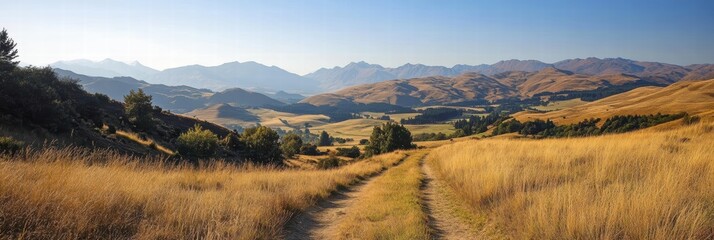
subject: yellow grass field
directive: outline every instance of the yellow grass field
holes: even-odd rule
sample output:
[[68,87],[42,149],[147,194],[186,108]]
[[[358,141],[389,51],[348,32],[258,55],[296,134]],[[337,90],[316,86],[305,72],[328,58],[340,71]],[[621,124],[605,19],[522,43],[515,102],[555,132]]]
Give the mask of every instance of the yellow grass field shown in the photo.
[[341,186],[351,185],[358,178],[373,174],[398,162],[404,157],[404,153],[392,153],[361,161],[331,170],[289,170],[266,167],[237,166],[218,163],[197,167],[172,165],[157,159],[133,158],[112,153],[71,149],[55,149],[49,148],[39,152],[20,154],[14,157],[0,156],[0,239],[236,239],[273,239],[281,237],[283,224],[296,212],[327,196]]
[[569,108],[589,103],[578,98],[575,99],[566,100],[560,101],[556,101],[550,102],[545,106],[538,106],[532,107],[535,109],[542,111],[552,111]]
[[429,239],[429,230],[426,224],[427,215],[422,210],[422,206],[419,201],[422,176],[420,169],[420,164],[427,151],[421,150],[408,152],[409,156],[399,165],[386,172],[365,189],[358,202],[345,210],[346,214],[335,233],[335,239]]
[[489,223],[481,232],[500,233],[515,239],[714,239],[714,125],[706,123],[667,131],[646,131],[624,134],[584,138],[535,140],[519,139],[493,139],[462,142],[443,146],[432,151],[427,162],[445,182],[477,211],[490,217]]

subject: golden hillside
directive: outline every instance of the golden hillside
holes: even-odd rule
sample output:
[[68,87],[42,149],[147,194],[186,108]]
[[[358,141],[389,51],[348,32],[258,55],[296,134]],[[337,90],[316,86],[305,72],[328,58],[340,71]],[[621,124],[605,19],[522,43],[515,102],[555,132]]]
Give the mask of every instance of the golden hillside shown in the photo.
[[313,105],[326,105],[335,106],[346,102],[365,103],[387,103],[396,105],[407,106],[452,103],[480,99],[495,100],[518,95],[514,90],[502,84],[495,79],[477,73],[467,73],[453,78],[445,77],[432,77],[396,80],[387,81],[371,84],[367,84],[351,87],[332,93],[313,96],[302,101]]
[[557,123],[564,124],[575,123],[590,118],[600,118],[604,119],[616,115],[639,114],[672,113],[686,112],[700,115],[704,118],[714,118],[714,79],[703,81],[685,81],[676,83],[666,87],[643,87],[585,104],[570,108],[545,113],[527,112],[516,113],[514,117],[521,121],[526,121],[532,119],[550,119]]

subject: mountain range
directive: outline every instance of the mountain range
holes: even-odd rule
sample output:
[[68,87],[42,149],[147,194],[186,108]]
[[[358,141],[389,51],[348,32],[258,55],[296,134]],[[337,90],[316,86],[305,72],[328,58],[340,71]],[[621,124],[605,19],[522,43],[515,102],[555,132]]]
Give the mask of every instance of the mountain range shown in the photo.
[[[669,84],[682,80],[711,78],[714,71],[714,64],[700,64],[685,66],[654,62],[638,61],[621,58],[590,58],[582,59],[569,59],[553,63],[546,63],[535,60],[505,60],[493,64],[469,65],[462,64],[449,67],[418,64],[407,64],[394,68],[390,68],[364,62],[352,62],[343,67],[323,68],[303,76],[295,74],[274,66],[268,66],[254,62],[231,62],[215,66],[192,65],[168,69],[160,71],[147,67],[137,62],[129,64],[109,59],[97,62],[85,60],[62,61],[51,64],[51,66],[89,76],[112,77],[127,76],[154,84],[194,86],[219,91],[231,88],[240,88],[270,94],[282,91],[293,93],[312,94],[337,90],[347,87],[384,81],[388,80],[418,78],[436,76],[453,77],[469,72],[475,72],[488,76],[510,72],[536,72],[550,67],[571,72],[576,74],[597,75],[625,74],[645,78],[649,81],[661,84]],[[292,96],[281,100],[294,99]]]
[[[438,76],[384,81],[350,87],[331,93],[320,94],[307,98],[300,102],[320,106],[347,106],[357,103],[386,103],[408,107],[429,105],[452,104],[485,100],[492,101],[511,98],[524,99],[535,97],[566,97],[573,98],[580,97],[595,99],[615,94],[643,86],[665,86],[685,78],[700,80],[705,79],[697,76],[709,76],[708,67],[700,66],[694,71],[680,66],[656,63],[638,62],[621,59],[588,59],[559,62],[534,72],[520,71],[500,72],[504,67],[494,71],[499,73],[488,76],[477,72],[469,72],[452,77]],[[518,66],[535,66],[531,63]],[[570,70],[559,69],[553,66],[559,66]],[[513,67],[517,64],[506,64]]]
[[137,62],[129,64],[109,59],[97,62],[80,59],[82,60],[61,61],[51,64],[52,67],[71,71],[83,75],[105,77],[130,77],[153,84],[178,85],[197,86],[215,91],[219,91],[231,88],[240,88],[263,92],[285,91],[295,93],[316,93],[320,91],[315,80],[303,77],[274,66],[268,66],[253,62],[230,62],[215,66],[192,65],[166,69],[162,71],[149,68]]
[[320,82],[320,86],[328,91],[356,85],[380,82],[386,80],[416,78],[434,76],[456,76],[468,72],[475,72],[487,75],[493,75],[506,72],[518,71],[529,72],[536,72],[548,67],[553,67],[579,74],[596,75],[619,74],[627,74],[650,78],[650,80],[665,84],[672,83],[684,78],[696,69],[704,67],[706,73],[713,71],[705,68],[711,64],[683,66],[663,63],[638,61],[620,58],[587,58],[583,59],[569,59],[550,64],[535,60],[507,60],[488,65],[456,65],[450,68],[441,66],[428,66],[420,64],[407,64],[394,68],[386,68],[379,65],[362,62],[354,62],[342,67],[336,67],[329,69],[323,68],[304,76]]

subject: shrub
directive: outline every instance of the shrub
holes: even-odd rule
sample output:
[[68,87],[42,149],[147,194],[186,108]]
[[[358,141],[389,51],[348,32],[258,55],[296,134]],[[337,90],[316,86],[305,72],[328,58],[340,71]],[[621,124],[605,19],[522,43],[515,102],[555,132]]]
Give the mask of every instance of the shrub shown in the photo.
[[690,125],[695,124],[701,121],[699,116],[691,116],[687,114],[687,115],[684,116],[682,121],[684,125]]
[[284,136],[283,136],[280,147],[282,152],[286,158],[292,158],[294,155],[299,153],[303,144],[301,137],[296,134],[291,133]]
[[335,168],[339,166],[340,164],[340,159],[333,155],[328,156],[330,157],[319,159],[317,163],[317,167],[320,169],[326,169]]
[[277,132],[265,126],[256,126],[258,127],[246,128],[241,136],[241,142],[245,144],[245,148],[243,156],[247,159],[257,163],[282,164],[282,156],[279,141],[280,138]]
[[207,129],[203,129],[200,125],[196,124],[195,126],[179,136],[177,140],[178,150],[181,154],[185,156],[200,157],[209,157],[215,154],[218,144],[218,137],[214,133]]
[[336,151],[336,155],[338,156],[342,156],[346,157],[355,158],[359,157],[361,154],[360,149],[356,146],[354,146],[350,148],[337,148]]
[[13,154],[17,152],[24,147],[24,143],[20,141],[18,141],[10,137],[0,137],[0,154]]
[[369,140],[367,139],[360,139],[359,144],[361,145],[365,145],[369,143]]
[[305,144],[300,147],[300,153],[304,155],[314,156],[321,155],[321,153],[318,149],[316,145],[312,144]]

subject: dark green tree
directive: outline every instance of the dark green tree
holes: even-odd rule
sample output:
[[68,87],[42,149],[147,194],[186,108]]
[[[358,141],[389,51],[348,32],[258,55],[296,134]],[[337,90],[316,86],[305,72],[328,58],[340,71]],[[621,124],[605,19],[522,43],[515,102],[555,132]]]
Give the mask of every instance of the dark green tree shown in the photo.
[[279,141],[280,137],[275,131],[265,126],[254,127],[245,129],[240,140],[245,146],[243,153],[244,158],[257,163],[276,164],[282,164],[282,156]]
[[410,131],[402,125],[392,122],[388,122],[380,126],[373,127],[373,131],[368,144],[365,148],[365,155],[370,156],[394,151],[400,149],[412,149],[417,147],[412,142],[413,140]]
[[153,128],[154,125],[152,109],[152,96],[145,94],[142,89],[138,89],[138,91],[130,90],[129,94],[124,97],[125,108],[125,112],[128,118],[129,122],[133,124],[138,128],[144,130],[149,130]]
[[318,146],[331,146],[332,144],[332,140],[328,133],[326,131],[322,131],[319,138],[318,142]]
[[14,48],[16,47],[16,43],[8,35],[7,30],[3,28],[0,32],[0,71],[9,71],[17,67],[19,61],[14,61],[18,56],[18,50]]
[[291,158],[296,154],[300,153],[300,150],[303,144],[303,142],[300,136],[296,134],[292,133],[291,133],[284,135],[282,138],[280,147],[284,156],[288,158]]

